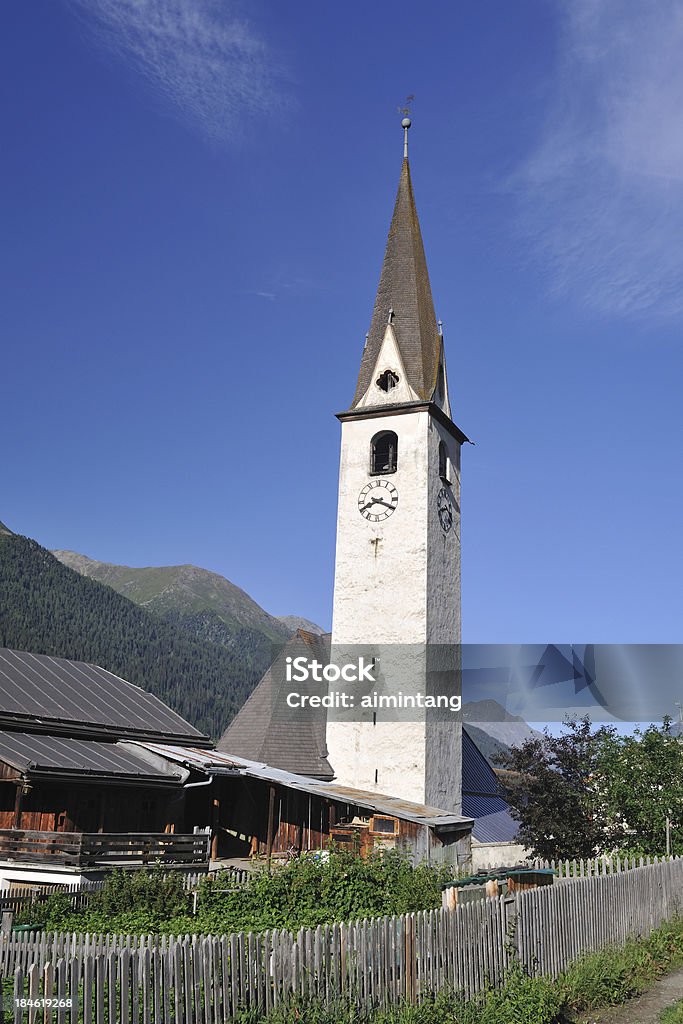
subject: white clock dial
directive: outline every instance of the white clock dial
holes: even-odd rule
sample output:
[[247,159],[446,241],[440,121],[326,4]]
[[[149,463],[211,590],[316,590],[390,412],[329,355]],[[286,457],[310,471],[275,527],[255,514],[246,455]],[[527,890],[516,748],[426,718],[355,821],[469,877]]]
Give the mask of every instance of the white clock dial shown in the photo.
[[369,522],[380,522],[389,518],[396,508],[398,503],[398,492],[396,488],[390,481],[379,478],[367,483],[360,492],[358,500],[359,511]]

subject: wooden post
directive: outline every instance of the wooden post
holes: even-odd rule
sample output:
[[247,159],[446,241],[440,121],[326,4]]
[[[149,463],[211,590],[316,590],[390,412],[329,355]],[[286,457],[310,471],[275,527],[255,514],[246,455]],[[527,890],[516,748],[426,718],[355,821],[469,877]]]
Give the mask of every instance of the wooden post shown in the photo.
[[456,886],[450,886],[442,891],[442,908],[448,911],[452,911],[456,909],[458,904],[458,890]]
[[220,811],[220,797],[216,795],[213,799],[212,824],[211,853],[210,852],[211,860],[217,860],[218,856],[219,833]]
[[267,852],[266,850],[268,873],[271,869],[271,865],[272,851],[274,839],[274,819],[275,797],[276,793],[274,784],[269,786],[269,804],[267,830]]
[[20,779],[17,783],[14,808],[14,820],[13,829],[20,829],[21,825],[24,781]]

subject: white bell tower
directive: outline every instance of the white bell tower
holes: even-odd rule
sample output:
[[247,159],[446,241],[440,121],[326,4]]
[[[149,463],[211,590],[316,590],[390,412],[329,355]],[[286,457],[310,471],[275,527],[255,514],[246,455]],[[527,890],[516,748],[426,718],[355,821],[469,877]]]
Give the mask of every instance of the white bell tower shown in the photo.
[[[350,409],[338,416],[342,425],[332,642],[333,650],[352,645],[381,645],[384,675],[396,671],[408,680],[410,692],[427,694],[427,658],[436,650],[460,650],[460,452],[466,437],[451,418],[441,325],[437,323],[411,181],[407,150],[409,119],[404,119],[404,160],[370,329],[364,348],[356,392]],[[328,756],[339,784],[389,794],[456,813],[461,810],[461,725],[457,713],[449,719],[417,711],[408,722],[379,710],[355,714],[355,721],[329,719],[327,733]],[[457,695],[460,677],[455,662],[447,684]]]

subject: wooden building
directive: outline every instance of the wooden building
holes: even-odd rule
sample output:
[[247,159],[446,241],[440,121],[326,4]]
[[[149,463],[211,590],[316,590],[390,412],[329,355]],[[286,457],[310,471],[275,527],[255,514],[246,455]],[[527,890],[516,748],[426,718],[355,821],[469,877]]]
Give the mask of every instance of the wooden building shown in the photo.
[[204,813],[210,814],[214,857],[280,856],[325,849],[331,841],[354,844],[363,854],[378,848],[394,848],[404,852],[416,863],[423,861],[461,865],[469,863],[472,819],[390,796],[344,787],[328,781],[296,774],[214,750],[144,743],[144,749],[185,768],[195,777],[207,780],[204,799],[210,802]]
[[97,666],[58,658],[0,649],[0,887],[25,878],[27,869],[37,881],[41,871],[76,873],[119,862],[133,864],[158,858],[167,863],[206,863],[205,839],[185,832],[185,784],[190,772],[145,750],[132,741],[153,740],[208,748],[210,741],[154,696]]

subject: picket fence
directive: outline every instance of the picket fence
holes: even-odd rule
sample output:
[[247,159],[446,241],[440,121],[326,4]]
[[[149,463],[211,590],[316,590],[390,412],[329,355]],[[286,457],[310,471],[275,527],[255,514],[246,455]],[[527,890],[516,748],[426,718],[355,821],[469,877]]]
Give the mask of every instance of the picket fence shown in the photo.
[[673,856],[664,858],[640,857],[601,856],[593,859],[584,859],[547,860],[535,859],[530,864],[535,867],[554,870],[558,878],[590,877],[596,875],[612,874],[645,866],[665,860],[675,860]]
[[[364,1008],[419,1001],[442,988],[452,988],[470,999],[489,985],[500,986],[513,953],[530,973],[555,977],[582,954],[625,942],[629,937],[644,936],[681,912],[683,893],[683,859],[671,859],[625,870],[568,878],[561,884],[520,892],[514,896],[465,904],[452,911],[441,910],[300,930],[198,937],[53,935],[6,936],[0,957],[0,976],[13,979],[13,1002],[6,1010],[6,1021],[21,1024],[185,1024],[222,1024],[244,1008],[265,1012],[288,999],[348,1000]],[[53,1006],[37,1005],[43,1000],[53,1000]]]

